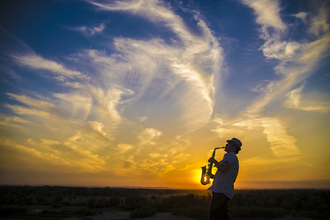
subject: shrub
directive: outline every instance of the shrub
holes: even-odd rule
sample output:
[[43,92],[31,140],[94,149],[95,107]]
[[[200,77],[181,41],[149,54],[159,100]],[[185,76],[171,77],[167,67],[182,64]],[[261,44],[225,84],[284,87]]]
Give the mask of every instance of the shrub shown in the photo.
[[145,206],[147,207],[141,207],[143,208],[136,209],[130,213],[130,215],[132,218],[136,218],[149,217],[155,215],[157,213],[157,209],[153,207],[149,206]]
[[176,207],[171,210],[174,215],[181,215],[191,217],[195,219],[207,219],[209,212],[209,207],[205,206],[195,205],[191,206]]
[[61,208],[61,205],[57,204],[53,204],[52,207],[53,208]]
[[131,210],[138,209],[142,207],[144,207],[148,205],[148,202],[146,198],[141,196],[133,195],[129,195],[125,198],[125,202],[120,204],[118,207],[121,209],[127,210]]
[[23,214],[27,212],[27,208],[11,206],[7,206],[9,207],[1,207],[0,210],[0,215],[1,219],[2,217],[6,217],[16,214]]
[[281,208],[268,208],[253,206],[242,206],[240,207],[231,207],[230,209],[230,213],[233,218],[258,218],[271,219],[279,217],[284,217],[287,213],[287,211],[285,209]]
[[89,198],[89,200],[87,202],[89,208],[91,209],[95,207],[96,201],[97,199],[93,197]]
[[80,209],[82,210],[77,210],[76,213],[77,214],[81,216],[89,216],[93,215],[98,214],[98,210],[92,209]]
[[108,201],[104,198],[99,198],[96,200],[95,207],[98,208],[104,208],[109,206],[109,205]]
[[122,202],[120,198],[116,197],[110,197],[108,201],[109,207],[113,207],[115,208],[119,207],[119,206]]

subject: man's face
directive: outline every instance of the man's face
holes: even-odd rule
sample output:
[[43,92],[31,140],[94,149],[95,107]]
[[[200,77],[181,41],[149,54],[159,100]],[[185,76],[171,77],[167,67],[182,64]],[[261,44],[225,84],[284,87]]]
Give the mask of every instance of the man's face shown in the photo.
[[236,145],[232,142],[230,141],[229,143],[228,141],[225,147],[225,151],[228,152],[235,152],[236,148]]

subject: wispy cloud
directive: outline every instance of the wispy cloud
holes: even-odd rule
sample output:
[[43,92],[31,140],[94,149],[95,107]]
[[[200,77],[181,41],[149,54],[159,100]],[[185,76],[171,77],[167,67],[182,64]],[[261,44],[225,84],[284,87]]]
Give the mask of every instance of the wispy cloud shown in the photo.
[[122,153],[123,153],[131,149],[132,149],[133,146],[128,144],[126,144],[120,143],[122,144],[118,144],[118,148],[121,154]]
[[271,27],[278,31],[283,31],[287,29],[286,25],[285,25],[280,17],[280,12],[279,1],[277,0],[242,0],[243,3],[254,9],[255,13],[257,16],[256,22],[262,25],[262,32],[266,35],[263,37],[269,37],[268,33],[267,28]]
[[[109,57],[97,51],[89,51],[86,55],[93,59],[95,63],[99,64],[99,71],[103,73],[107,73],[107,77],[111,77],[114,72],[122,72],[123,78],[119,81],[117,77],[115,81],[137,93],[135,99],[143,97],[148,89],[156,88],[154,99],[158,100],[167,96],[172,92],[177,92],[186,101],[174,104],[178,111],[183,111],[182,116],[180,120],[185,127],[184,129],[189,131],[194,130],[204,125],[208,122],[213,111],[215,87],[214,86],[214,79],[215,75],[219,74],[222,61],[221,48],[217,40],[213,35],[205,23],[197,14],[194,16],[201,31],[201,36],[197,36],[190,31],[184,23],[181,17],[177,15],[164,3],[160,1],[134,1],[128,2],[114,1],[110,3],[106,2],[92,1],[88,1],[92,4],[104,10],[119,10],[140,15],[146,17],[150,20],[156,22],[160,22],[172,30],[181,40],[180,44],[173,42],[171,46],[159,39],[152,39],[148,41],[138,41],[130,39],[118,38],[114,41],[115,48],[123,54],[118,57],[113,55]],[[160,80],[155,81],[155,79],[162,79],[161,85],[156,85]],[[118,60],[125,61],[125,66],[121,65]]]
[[[141,10],[142,6],[142,5],[146,3],[144,0],[135,0],[123,2],[121,1],[114,1],[110,4],[106,4],[98,3],[101,1],[96,1],[86,0],[89,2],[106,10]],[[150,3],[154,3],[154,1],[150,1]]]
[[286,97],[285,106],[289,108],[306,111],[313,111],[326,112],[330,110],[330,102],[323,98],[321,94],[309,94],[302,96],[302,91],[306,85],[302,84],[299,88],[294,89],[287,93]]
[[53,108],[56,106],[52,103],[51,103],[41,100],[35,99],[25,95],[18,95],[10,93],[7,93],[7,95],[11,97],[11,98],[16,100],[27,105],[37,107],[42,109],[46,109]]
[[6,107],[12,109],[16,114],[25,115],[34,115],[40,117],[44,117],[48,118],[52,116],[47,112],[34,109],[27,108],[20,106],[15,105],[5,104]]
[[[252,8],[257,16],[256,22],[261,25],[261,33],[260,37],[265,40],[264,45],[260,48],[267,59],[277,59],[279,62],[275,69],[278,79],[274,80],[270,80],[266,86],[260,85],[253,90],[259,92],[260,96],[246,110],[241,112],[240,117],[226,122],[216,120],[219,125],[214,131],[219,133],[225,131],[231,123],[237,126],[243,126],[248,128],[255,128],[259,126],[263,127],[263,132],[266,136],[273,154],[278,157],[293,157],[300,154],[300,150],[295,144],[296,138],[288,134],[285,128],[280,120],[276,118],[264,117],[263,112],[267,107],[276,101],[283,98],[293,87],[307,78],[316,68],[318,63],[323,57],[325,53],[329,49],[330,37],[326,21],[326,17],[321,8],[320,11],[310,24],[310,32],[320,37],[308,43],[292,41],[288,42],[285,40],[285,31],[289,28],[281,21],[279,2],[275,1],[243,0],[243,3]],[[298,108],[300,105],[299,99],[299,89],[289,93],[287,102],[287,106]],[[315,30],[323,30],[321,34]],[[269,29],[270,27],[274,30]]]
[[39,142],[37,142],[32,139],[28,139],[25,144],[18,144],[7,139],[3,140],[0,140],[0,144],[3,146],[7,146],[16,149],[21,153],[26,154],[33,159],[38,159],[43,160],[48,163],[50,162],[57,165],[63,165],[67,167],[77,168],[81,170],[81,171],[94,172],[100,171],[101,167],[100,164],[103,164],[103,161],[99,159],[97,155],[90,154],[86,151],[80,151],[82,150],[75,151],[84,156],[78,160],[74,157],[68,157],[62,158],[67,153],[56,150],[51,148],[45,149],[45,144],[48,145],[60,144],[59,142],[55,142],[50,140],[42,140]]
[[327,8],[324,4],[325,7],[322,6],[319,10],[319,12],[317,15],[317,16],[312,17],[311,21],[310,32],[316,36],[329,35],[329,24],[327,23],[328,19],[328,13]]
[[[140,148],[133,148],[133,145],[122,143],[116,146],[111,143],[114,139],[113,132],[113,126],[119,123],[122,118],[116,110],[116,106],[111,107],[111,103],[102,101],[103,93],[98,94],[99,99],[99,105],[92,107],[91,96],[87,94],[88,89],[83,91],[84,93],[78,89],[71,94],[59,94],[55,93],[53,102],[56,106],[45,100],[50,98],[38,97],[42,99],[37,99],[24,95],[16,95],[8,92],[8,96],[30,107],[30,108],[19,106],[6,104],[5,106],[21,117],[8,117],[4,115],[0,125],[8,127],[12,126],[22,128],[31,128],[31,124],[34,124],[33,130],[42,136],[54,134],[54,140],[42,138],[38,141],[38,138],[29,138],[27,142],[15,143],[16,141],[11,140],[9,145],[19,151],[24,152],[34,157],[43,158],[53,158],[53,163],[70,167],[81,171],[92,172],[98,172],[109,169],[106,166],[106,160],[116,161],[126,169],[124,172],[117,173],[116,175],[131,175],[133,171],[137,166],[142,169],[138,173],[148,172],[164,174],[174,169],[173,163],[177,163],[187,158],[186,154],[184,159],[176,154],[182,152],[178,147],[179,142],[186,143],[180,139],[175,141],[175,146],[166,147],[159,143],[162,154],[162,158],[157,158],[152,155],[147,154],[149,148],[147,147],[140,152]],[[163,133],[153,128],[145,128],[138,133],[136,138],[140,140],[139,146],[155,146],[158,139]],[[107,148],[111,156],[99,156],[99,151],[105,147]],[[95,117],[97,115],[98,121],[87,120],[86,115]],[[115,100],[119,103],[121,99],[114,99],[115,95],[110,95],[108,101]],[[25,136],[26,130],[15,130]],[[169,158],[163,156],[169,147]],[[110,93],[118,94],[119,90],[115,90]],[[109,114],[109,111],[116,111],[116,114]],[[127,158],[121,158],[128,153]],[[110,121],[104,120],[108,117]],[[81,117],[78,113],[82,113]]]
[[267,136],[267,140],[270,144],[271,145],[271,149],[275,156],[283,158],[283,157],[287,157],[296,156],[301,154],[299,148],[295,145],[296,139],[292,136],[288,135],[285,128],[284,127],[281,123],[279,119],[269,118],[262,118],[260,119],[262,127],[264,127],[264,131],[263,131],[266,135]]
[[14,116],[7,116],[3,114],[0,114],[0,118],[2,119],[2,122],[13,122],[24,123],[28,123],[30,122],[22,118]]
[[[270,81],[267,86],[261,89],[264,95],[261,99],[248,108],[250,113],[256,113],[261,111],[265,107],[286,94],[293,87],[307,78],[317,67],[318,62],[321,61],[330,45],[330,35],[326,21],[326,16],[323,9],[321,8],[319,13],[312,20],[314,21],[310,24],[310,30],[312,33],[317,34],[315,30],[324,30],[317,40],[306,43],[302,43],[294,41],[286,42],[288,41],[282,39],[284,36],[282,32],[268,32],[267,27],[272,23],[262,22],[265,18],[261,15],[258,14],[259,23],[264,27],[262,30],[262,37],[266,40],[264,45],[260,48],[263,52],[266,58],[271,59],[275,59],[279,61],[279,64],[275,67],[276,73],[279,77],[279,79]],[[256,5],[252,2],[259,2],[257,1],[243,1],[246,3],[256,11],[260,10],[258,4]],[[274,11],[270,14],[277,14],[276,18],[280,18],[279,13],[279,6],[275,7],[270,7],[268,10],[272,9]],[[279,3],[276,1],[264,1],[267,2],[273,2],[270,4]],[[274,22],[273,27],[277,27],[278,22]]]
[[57,109],[58,107],[62,113],[63,112],[66,116],[76,118],[86,119],[90,114],[91,113],[93,100],[91,94],[88,93],[83,91],[74,91],[70,93],[56,93],[52,95],[57,99],[53,99],[53,103],[55,101],[57,105]]
[[162,132],[159,131],[153,128],[145,128],[138,136],[139,140],[140,140],[142,145],[147,144],[155,145],[153,144],[155,144],[154,140],[161,136]]
[[100,122],[95,121],[91,121],[89,122],[93,129],[97,132],[104,137],[109,139],[110,140],[114,139],[112,138],[104,131],[103,130],[104,125]]
[[83,26],[75,27],[65,27],[68,29],[74,31],[78,31],[83,33],[84,35],[89,36],[93,36],[97,34],[102,33],[102,32],[105,28],[106,27],[104,23],[102,23],[98,26],[90,27]]
[[89,79],[89,77],[82,73],[78,71],[71,70],[67,68],[61,64],[57,63],[57,62],[45,59],[33,53],[29,53],[31,54],[23,55],[12,55],[12,56],[19,64],[30,67],[36,69],[46,70],[51,72],[55,74],[55,78],[60,81],[64,81],[67,78],[72,79],[76,78],[81,79]]
[[[301,154],[300,150],[295,143],[297,139],[288,134],[285,128],[280,120],[276,118],[265,117],[261,116],[254,115],[246,116],[248,115],[229,120],[222,120],[219,116],[214,119],[214,121],[217,125],[213,131],[220,134],[225,137],[233,135],[234,136],[239,136],[244,144],[244,141],[249,142],[249,139],[254,136],[256,131],[261,130],[263,134],[265,134],[267,140],[270,145],[271,152],[277,157],[282,159],[289,160],[294,158],[298,159]],[[254,133],[248,133],[247,131],[250,131]]]
[[292,15],[294,16],[301,19],[306,23],[308,21],[306,19],[308,18],[306,18],[308,14],[305,12],[299,12],[299,13]]

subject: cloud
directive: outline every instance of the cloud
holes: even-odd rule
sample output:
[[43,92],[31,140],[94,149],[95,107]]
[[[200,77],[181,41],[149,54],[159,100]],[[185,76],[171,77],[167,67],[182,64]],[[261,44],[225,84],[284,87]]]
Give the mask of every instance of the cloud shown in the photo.
[[41,139],[42,143],[46,144],[47,145],[58,145],[61,143],[58,141],[51,140]]
[[127,159],[124,162],[122,168],[124,168],[120,170],[121,174],[121,175],[127,172],[127,169],[131,169],[133,168],[134,170],[135,166],[134,157],[133,155],[129,155]]
[[191,155],[183,152],[189,144],[187,140],[182,137],[175,140],[170,140],[168,145],[163,141],[155,141],[163,134],[155,129],[151,128],[148,128],[143,130],[137,135],[141,142],[133,147],[133,145],[121,143],[116,147],[117,152],[116,156],[111,159],[121,165],[118,171],[121,175],[130,177],[135,176],[142,176],[154,177],[163,175],[173,170],[177,169],[188,160]]
[[262,31],[263,31],[265,35],[267,32],[266,28],[271,27],[278,31],[283,31],[287,29],[286,25],[283,23],[281,18],[280,17],[280,9],[278,0],[242,0],[243,3],[254,9],[255,13],[257,16],[256,22],[262,25]]
[[[125,106],[125,101],[121,97],[131,93],[127,90],[122,90],[119,88],[112,88],[105,92],[102,88],[96,88],[89,84],[85,84],[84,88],[79,88],[74,90],[69,93],[54,93],[53,96],[46,98],[36,94],[40,99],[36,99],[25,95],[18,95],[10,93],[6,93],[9,97],[31,107],[30,108],[14,105],[5,104],[6,107],[12,109],[16,114],[25,115],[33,115],[41,120],[45,120],[52,121],[52,124],[60,122],[68,125],[71,123],[75,124],[74,120],[87,120],[86,124],[91,125],[94,131],[96,131],[103,136],[112,139],[107,133],[109,132],[121,123],[122,117],[117,109],[118,105]],[[108,123],[110,126],[104,126],[104,123]],[[107,131],[102,130],[101,128],[106,127]]]
[[[143,147],[134,147],[128,144],[118,144],[118,150],[120,154],[120,157],[114,159],[119,162],[123,166],[117,171],[122,175],[129,176],[129,177],[141,175],[151,177],[161,176],[173,170],[178,169],[184,162],[188,160],[191,155],[183,153],[186,147],[189,143],[184,138],[180,138],[180,140],[171,141],[170,145],[163,142],[157,142],[157,145],[151,144],[144,144]],[[143,133],[143,136],[150,139],[154,139],[158,138],[159,133],[156,131],[151,131],[154,129],[145,129],[140,133]],[[154,148],[157,147],[157,150]]]
[[[253,137],[258,130],[261,130],[263,134],[265,134],[266,139],[270,145],[270,149],[275,156],[284,160],[290,160],[296,158],[301,155],[299,148],[295,145],[296,139],[292,136],[288,134],[280,119],[277,118],[265,117],[257,115],[246,115],[230,120],[226,119],[226,120],[219,118],[219,116],[215,117],[214,121],[217,125],[216,129],[211,130],[221,135],[219,137],[225,137],[233,135],[235,136],[239,136],[244,146],[244,141],[247,141]],[[254,133],[248,133],[249,131]]]
[[68,93],[55,93],[54,92],[53,97],[58,98],[52,101],[56,103],[57,103],[57,107],[61,109],[61,112],[64,112],[66,116],[72,117],[75,118],[80,118],[84,120],[88,117],[92,109],[93,100],[91,94],[88,93],[83,91],[74,91],[76,92]]
[[3,115],[1,112],[0,117],[3,120],[0,123],[4,123],[8,125],[7,123],[9,122],[9,123],[13,122],[22,123],[29,123],[31,122],[20,117],[14,116],[8,116],[4,114]]
[[287,157],[296,156],[301,154],[299,149],[295,144],[296,140],[293,136],[288,135],[284,127],[281,123],[279,119],[271,118],[260,118],[261,124],[264,129],[263,133],[267,135],[267,141],[270,143],[271,147],[270,147],[275,156],[283,158]]
[[139,141],[140,139],[141,145],[149,144],[154,145],[155,145],[155,142],[152,142],[160,136],[162,135],[162,132],[159,131],[153,128],[146,128],[138,135]]
[[312,17],[311,25],[309,31],[313,34],[317,36],[320,36],[327,33],[328,35],[329,33],[329,24],[327,23],[328,19],[328,12],[326,8],[327,7],[321,7],[317,16]]
[[32,115],[40,117],[50,118],[51,116],[52,115],[47,112],[34,109],[31,109],[15,105],[5,104],[5,107],[12,109],[16,114],[27,115]]
[[48,70],[49,71],[55,74],[55,79],[59,80],[60,81],[66,81],[64,80],[68,78],[71,79],[89,79],[89,77],[82,73],[78,71],[71,70],[63,66],[63,65],[53,61],[45,59],[33,53],[31,53],[27,55],[12,55],[12,56],[19,64],[30,67],[36,69]]
[[[79,71],[73,70],[60,63],[50,60],[44,58],[38,55],[24,42],[20,39],[3,29],[0,30],[7,34],[3,37],[9,38],[9,42],[14,43],[13,47],[17,47],[16,51],[14,50],[8,50],[5,52],[6,56],[10,57],[14,62],[24,67],[28,67],[37,70],[42,70],[49,71],[55,79],[59,81],[74,80],[82,80],[87,81],[91,78],[85,74]],[[9,69],[9,74],[10,74],[15,78],[19,78],[16,73]],[[5,67],[6,71],[8,68]]]
[[[33,141],[32,139],[28,139],[24,145],[15,143],[7,139],[1,139],[0,144],[3,146],[7,146],[16,150],[21,154],[25,154],[49,163],[57,165],[61,165],[72,168],[77,168],[81,170],[81,171],[94,172],[98,171],[103,169],[98,165],[103,162],[96,157],[91,155],[87,155],[86,152],[78,152],[80,153],[84,153],[86,157],[84,158],[80,158],[80,160],[76,160],[76,158],[72,158],[68,157],[62,158],[66,154],[60,151],[49,148],[45,149],[44,145],[55,144],[59,143],[48,140],[43,140],[40,142]],[[49,169],[48,172],[52,172]]]
[[294,89],[287,93],[286,96],[287,98],[285,102],[285,106],[289,108],[305,111],[313,111],[326,112],[330,110],[330,103],[329,101],[325,101],[321,94],[312,94],[302,97],[302,91],[306,85],[302,84],[299,88]]
[[147,0],[149,1],[141,0],[135,0],[123,2],[124,1],[114,1],[110,2],[102,1],[95,1],[87,0],[92,4],[103,10],[118,11],[127,11],[131,13],[138,14],[141,16],[147,17],[150,21],[159,22],[163,22],[181,38],[185,44],[189,43],[190,45],[194,40],[194,36],[190,33],[185,25],[182,20],[182,18],[174,14],[174,12],[161,1],[155,0]]
[[89,121],[89,123],[96,132],[100,134],[104,137],[110,140],[113,140],[113,138],[112,138],[105,132],[103,130],[104,125],[100,122],[94,121]]
[[[254,130],[262,128],[262,132],[265,134],[271,150],[275,156],[286,160],[297,159],[301,154],[300,150],[296,144],[296,138],[288,134],[285,127],[280,119],[262,116],[266,108],[276,101],[287,97],[286,107],[305,109],[301,106],[300,95],[301,88],[289,92],[293,87],[304,80],[313,73],[329,48],[330,39],[326,21],[326,17],[322,8],[316,16],[312,17],[312,22],[305,25],[310,25],[310,32],[320,37],[310,42],[286,41],[284,33],[288,28],[282,21],[279,14],[280,12],[279,1],[271,1],[245,0],[242,2],[253,9],[257,15],[256,22],[261,25],[262,34],[259,36],[266,41],[260,48],[267,59],[277,60],[278,64],[274,69],[277,75],[276,80],[268,80],[266,85],[262,84],[257,86],[252,90],[260,93],[259,97],[235,119],[227,121],[223,120],[213,131],[225,134],[234,130],[236,126]],[[273,27],[276,31],[272,31],[269,27]],[[315,30],[323,30],[321,34]],[[316,110],[315,105],[314,108],[304,108]],[[323,109],[318,106],[318,110]]]
[[[102,9],[111,11],[118,10],[136,14],[145,17],[151,21],[156,22],[167,27],[177,35],[181,42],[174,41],[170,44],[166,44],[163,40],[157,38],[141,41],[125,38],[114,38],[115,49],[121,53],[108,56],[101,52],[94,50],[88,50],[82,56],[86,59],[91,59],[97,66],[98,71],[102,73],[103,77],[135,92],[134,100],[142,99],[147,97],[156,101],[164,99],[171,99],[172,107],[170,111],[182,112],[181,117],[179,119],[183,132],[189,132],[197,129],[205,125],[209,120],[213,112],[215,87],[214,86],[214,79],[220,72],[222,61],[222,49],[210,30],[197,13],[194,17],[201,32],[200,37],[190,31],[184,23],[181,17],[175,14],[166,3],[158,1],[132,1],[128,2],[116,1],[111,2],[97,1],[88,1],[92,4]],[[178,102],[176,96],[183,97],[184,102]],[[157,108],[156,104],[150,107]]]
[[167,157],[167,154],[164,155],[159,153],[150,153],[149,156],[152,156],[150,157],[154,158]]
[[80,31],[81,32],[87,36],[93,36],[102,32],[105,28],[106,27],[104,23],[102,23],[98,26],[92,27],[81,26],[77,27],[65,27],[68,28],[70,30],[76,31]]
[[303,20],[305,24],[306,22],[307,24],[307,22],[306,18],[308,14],[305,12],[299,12],[299,13],[292,15]]
[[[55,104],[49,104],[49,102],[32,98],[24,95],[17,95],[8,93],[9,96],[31,107],[32,108],[28,108],[16,105],[5,104],[6,107],[12,109],[15,114],[19,114],[22,118],[18,117],[4,117],[4,121],[2,124],[6,126],[16,126],[20,125],[21,128],[28,128],[41,135],[45,135],[50,136],[57,140],[64,142],[65,138],[76,133],[78,131],[84,135],[79,139],[83,141],[79,144],[79,148],[94,151],[101,147],[106,146],[113,138],[110,134],[120,122],[121,118],[112,102],[109,98],[113,98],[112,96],[108,97],[107,103],[111,107],[105,108],[98,106],[93,106],[93,101],[90,94],[85,91],[79,91],[83,93],[78,93],[79,90],[71,94],[54,94],[54,97],[46,98],[40,97],[46,99]],[[85,120],[90,116],[95,120]],[[20,134],[24,136],[27,134]]]
[[143,116],[139,118],[140,122],[143,122],[147,120],[149,118],[147,116]]
[[54,104],[49,102],[37,99],[35,99],[25,95],[18,95],[10,93],[7,93],[7,95],[11,98],[16,100],[27,105],[41,109],[44,109],[49,111],[56,108]]
[[[300,42],[292,41],[288,42],[284,40],[281,32],[270,32],[267,28],[271,24],[268,22],[262,22],[265,18],[266,14],[259,12],[261,7],[259,1],[243,1],[255,10],[257,14],[257,22],[262,25],[263,34],[261,36],[265,41],[264,45],[260,48],[267,59],[275,59],[279,61],[278,65],[274,68],[278,76],[276,80],[268,81],[268,85],[265,86],[259,85],[253,90],[263,92],[247,110],[248,114],[258,114],[267,106],[268,106],[278,99],[283,98],[288,91],[311,75],[316,68],[318,63],[323,59],[330,46],[330,35],[328,27],[326,14],[324,13],[324,9],[320,8],[319,12],[316,16],[312,17],[312,21],[309,25],[312,33],[316,34],[320,37],[310,42]],[[269,10],[265,10],[265,13],[270,10],[274,11],[270,13],[271,21],[274,14],[278,14],[280,9],[277,1],[266,1],[261,5],[270,4],[277,4],[277,6],[270,7]],[[276,18],[273,26],[277,26],[281,23]],[[323,30],[321,35],[314,30],[316,30]],[[279,15],[275,16],[280,19]]]
[[124,106],[129,100],[128,98],[128,101],[123,98],[127,97],[132,95],[133,93],[131,90],[123,88],[119,86],[114,86],[113,88],[107,89],[103,89],[91,86],[87,89],[87,90],[90,95],[92,96],[94,105],[93,106],[95,110],[94,116],[96,114],[100,115],[98,116],[99,120],[105,120],[110,119],[114,125],[118,124],[122,121],[122,117],[118,109],[120,105],[121,106]]
[[133,146],[128,144],[126,144],[120,143],[122,144],[118,144],[118,148],[120,152],[120,153],[124,153],[129,150],[132,149]]
[[[120,1],[113,1],[109,4],[102,4],[96,1],[86,0],[89,2],[94,5],[98,6],[103,9],[108,10],[140,10],[141,6],[143,6],[144,3],[145,5],[145,1],[143,0],[133,0],[124,2]],[[150,2],[152,2],[151,0]]]

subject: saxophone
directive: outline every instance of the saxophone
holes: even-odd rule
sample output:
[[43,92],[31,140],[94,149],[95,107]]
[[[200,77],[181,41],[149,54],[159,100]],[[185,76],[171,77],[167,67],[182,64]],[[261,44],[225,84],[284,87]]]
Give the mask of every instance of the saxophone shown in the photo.
[[[210,180],[210,178],[214,179],[214,175],[212,174],[212,170],[213,164],[211,161],[208,166],[204,166],[200,168],[202,168],[201,180],[201,184],[204,185],[205,185],[209,184]],[[215,147],[212,155],[213,159],[215,156],[215,152],[217,149],[226,148],[224,147],[217,147],[216,149]]]

